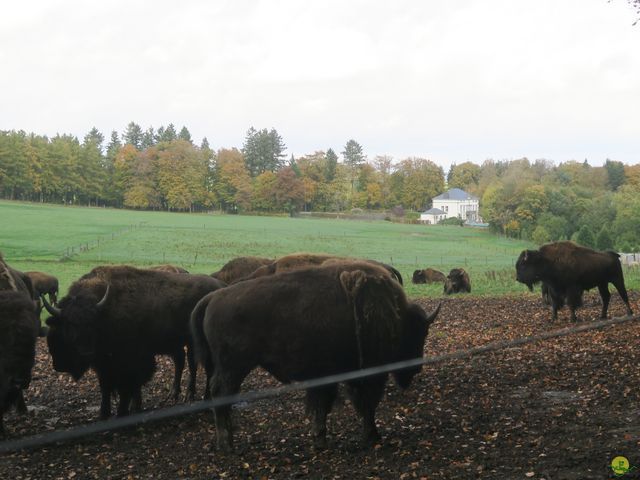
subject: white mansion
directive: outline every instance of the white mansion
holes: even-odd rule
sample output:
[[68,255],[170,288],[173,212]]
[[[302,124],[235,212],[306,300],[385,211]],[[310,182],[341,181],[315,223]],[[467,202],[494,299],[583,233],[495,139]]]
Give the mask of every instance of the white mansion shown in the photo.
[[437,196],[432,199],[432,208],[420,214],[420,221],[429,224],[437,224],[438,222],[447,218],[457,217],[464,220],[468,223],[477,223],[483,221],[479,215],[479,199],[476,197],[458,188],[453,188]]

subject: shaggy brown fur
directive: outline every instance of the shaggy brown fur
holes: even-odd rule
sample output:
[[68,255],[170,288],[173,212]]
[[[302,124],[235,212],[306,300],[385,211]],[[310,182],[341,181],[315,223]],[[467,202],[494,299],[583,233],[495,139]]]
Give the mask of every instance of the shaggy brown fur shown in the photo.
[[156,266],[148,267],[149,270],[158,271],[162,271],[172,273],[188,274],[189,272],[185,269],[174,265],[168,264],[163,264],[165,265],[160,265]]
[[446,280],[446,276],[441,272],[431,268],[425,268],[427,269],[417,270],[413,271],[412,283],[417,284],[428,284],[440,282],[444,282]]
[[206,294],[225,285],[207,275],[178,274],[124,266],[104,266],[96,268],[72,284],[67,295],[59,302],[59,310],[44,303],[52,316],[47,321],[51,328],[47,339],[55,370],[71,373],[78,380],[90,367],[96,371],[102,395],[100,414],[103,419],[111,415],[111,393],[116,390],[120,396],[118,415],[128,414],[131,401],[136,409],[140,406],[140,389],[151,377],[155,368],[154,354],[167,354],[173,357],[176,367],[172,392],[174,399],[178,398],[186,348],[190,374],[188,397],[193,398],[195,391],[195,376],[196,370],[189,331],[189,315],[196,303]]
[[471,284],[470,279],[468,273],[464,269],[460,268],[456,268],[451,270],[446,279],[444,285],[444,294],[463,293],[471,293]]
[[[237,393],[244,378],[256,367],[262,366],[281,382],[299,381],[422,356],[425,338],[438,310],[428,316],[418,305],[409,303],[401,287],[386,270],[370,263],[352,261],[284,272],[277,275],[240,282],[208,295],[201,300],[192,313],[191,327],[199,361],[208,369],[213,368],[211,392],[213,396]],[[363,435],[366,442],[373,442],[379,438],[374,419],[376,407],[383,395],[387,374],[347,383],[355,409],[363,419]],[[337,385],[307,390],[307,408],[313,415],[313,433],[316,444],[325,444],[326,420],[337,394]],[[216,429],[220,448],[231,448],[232,441],[230,407],[216,409]],[[420,367],[394,372],[395,380],[402,389],[408,387]]]
[[382,267],[391,273],[391,274],[401,285],[403,282],[402,277],[399,271],[392,266],[373,260],[343,257],[326,254],[300,253],[295,253],[280,258],[267,265],[265,265],[257,269],[251,274],[240,280],[246,280],[295,270],[317,266],[330,263],[349,261],[356,261],[367,262]]
[[211,276],[220,280],[227,284],[231,284],[241,279],[250,275],[258,269],[272,263],[274,259],[259,257],[245,256],[243,257],[238,257],[228,262],[218,271],[211,274]]
[[0,291],[0,436],[4,436],[3,415],[12,405],[26,413],[26,407],[22,393],[29,385],[31,378],[31,372],[35,359],[35,346],[38,330],[34,321],[35,311],[35,303],[27,294],[13,290]]
[[571,311],[571,319],[577,322],[576,309],[581,305],[583,292],[597,286],[603,303],[601,314],[601,318],[606,318],[611,294],[608,289],[608,283],[612,283],[618,291],[627,308],[627,314],[632,314],[624,281],[622,269],[617,252],[602,252],[578,245],[569,241],[562,241],[544,245],[538,250],[526,250],[521,253],[516,263],[517,280],[532,289],[534,284],[541,282],[546,285],[552,304],[552,318],[557,320],[557,310],[563,306],[565,299]]

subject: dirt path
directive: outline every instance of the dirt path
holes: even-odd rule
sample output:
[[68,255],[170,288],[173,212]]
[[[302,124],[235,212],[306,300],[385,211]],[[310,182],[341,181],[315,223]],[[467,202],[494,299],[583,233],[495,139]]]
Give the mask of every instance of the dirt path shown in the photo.
[[[235,408],[237,452],[226,455],[215,450],[215,429],[211,412],[198,414],[113,433],[102,434],[71,443],[0,456],[0,477],[13,479],[156,478],[307,478],[542,479],[614,479],[610,464],[614,456],[625,455],[633,465],[640,465],[640,324],[630,323],[467,359],[426,367],[408,391],[400,392],[391,382],[376,415],[383,442],[372,449],[363,449],[359,442],[359,422],[347,399],[343,401],[329,417],[329,449],[317,452],[312,447],[301,392]],[[567,311],[563,311],[558,322],[550,323],[550,315],[536,296],[493,298],[447,298],[428,339],[426,354],[437,354],[569,326]],[[94,375],[89,375],[78,383],[52,369],[44,341],[40,340],[34,379],[27,395],[32,414],[25,419],[10,413],[4,417],[11,439],[91,422],[96,418],[100,398]],[[158,372],[143,394],[145,409],[162,407],[170,385],[173,365],[165,359],[160,359]],[[265,372],[256,371],[245,381],[244,390],[277,385]],[[579,317],[594,320],[599,315],[598,296],[587,295]],[[609,315],[622,316],[626,310],[614,293]],[[640,313],[640,294],[632,292],[632,308]],[[419,300],[429,311],[436,305],[434,300]],[[639,478],[635,471],[620,478]],[[205,387],[201,378],[199,392]]]

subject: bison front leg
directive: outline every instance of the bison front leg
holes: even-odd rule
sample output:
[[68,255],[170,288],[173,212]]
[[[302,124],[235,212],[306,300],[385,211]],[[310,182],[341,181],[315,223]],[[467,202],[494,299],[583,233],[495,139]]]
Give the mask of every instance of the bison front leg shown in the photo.
[[331,411],[333,404],[337,396],[337,384],[310,389],[306,393],[306,408],[308,413],[312,415],[313,424],[312,431],[314,446],[320,449],[326,448],[326,432],[327,434],[326,420],[328,415]]
[[608,284],[598,285],[598,289],[602,300],[602,309],[600,318],[605,319],[607,318],[608,307],[610,300],[611,295],[608,289]]
[[19,414],[23,415],[27,413],[28,411],[24,397],[24,393],[22,389],[18,390],[17,395],[15,400],[15,404],[16,410]]
[[184,349],[181,345],[180,349],[175,351],[172,355],[175,367],[174,374],[174,379],[172,389],[170,393],[170,398],[172,398],[174,402],[177,402],[180,393],[182,373],[184,369],[185,361],[185,354]]
[[355,409],[363,419],[363,429],[362,436],[364,444],[371,446],[379,442],[381,438],[375,424],[375,411],[383,395],[386,381],[386,376],[381,377],[377,376],[365,380],[350,382],[348,384],[350,396]]
[[189,381],[186,395],[185,396],[185,401],[190,402],[194,400],[196,391],[196,385],[197,363],[195,359],[194,350],[192,345],[187,345],[187,363],[189,371]]
[[101,398],[99,418],[102,420],[108,419],[111,415],[111,398],[113,390],[110,384],[104,380],[102,376],[98,375],[99,386],[101,394]]

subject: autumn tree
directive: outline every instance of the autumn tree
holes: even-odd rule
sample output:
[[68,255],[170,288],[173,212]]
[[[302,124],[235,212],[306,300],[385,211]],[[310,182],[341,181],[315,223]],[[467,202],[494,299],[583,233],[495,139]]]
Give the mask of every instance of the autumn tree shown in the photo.
[[236,212],[239,210],[246,210],[250,209],[252,201],[252,189],[251,178],[245,165],[245,161],[242,153],[239,150],[235,149],[222,149],[217,152],[216,159],[216,176],[215,191],[216,197],[222,209],[229,212]]
[[157,182],[160,195],[169,210],[193,210],[194,204],[203,202],[205,198],[204,181],[206,174],[206,166],[201,151],[186,140],[178,140],[159,147],[157,157]]
[[432,198],[438,194],[444,191],[444,172],[442,168],[430,160],[420,158],[412,157],[401,161],[393,175],[400,180],[397,186],[401,188],[401,192],[399,196],[404,206],[416,210],[422,210],[430,204]]

